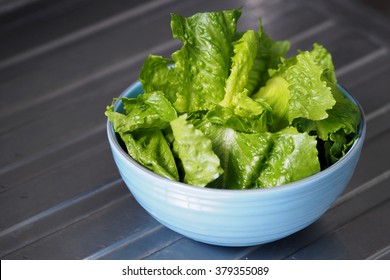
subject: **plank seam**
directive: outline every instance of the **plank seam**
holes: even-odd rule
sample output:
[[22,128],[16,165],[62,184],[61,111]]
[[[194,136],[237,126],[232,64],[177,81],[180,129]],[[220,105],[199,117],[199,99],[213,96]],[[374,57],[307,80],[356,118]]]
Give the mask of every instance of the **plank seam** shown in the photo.
[[349,192],[341,196],[332,207],[333,208],[337,207],[342,204],[349,200],[350,200],[362,193],[377,185],[390,178],[390,170],[388,170],[366,182]]
[[[54,214],[67,208],[73,205],[81,202],[87,199],[95,194],[117,186],[118,184],[122,183],[122,178],[118,178],[106,184],[98,186],[94,188],[79,194],[56,205],[40,212],[22,221],[0,231],[0,238],[24,227],[37,221]],[[127,197],[120,197],[113,200],[109,203],[104,205],[104,206],[93,211],[87,214],[88,217],[91,213],[95,213],[110,206]]]
[[376,260],[380,259],[385,256],[385,255],[390,254],[390,245],[387,246],[379,250],[370,256],[368,258],[367,256],[367,260]]
[[84,259],[89,260],[100,259],[106,255],[107,255],[121,248],[122,248],[131,243],[145,237],[158,231],[164,227],[162,224],[158,224],[158,225],[141,232],[137,232],[123,239],[117,241],[108,246],[103,249],[96,252],[84,258]]
[[92,25],[53,41],[47,43],[33,49],[14,56],[9,58],[5,60],[0,63],[0,70],[13,64],[16,64],[35,56],[39,55],[57,48],[64,45],[68,44],[90,35],[96,33],[127,20],[134,17],[139,16],[146,13],[151,10],[157,9],[161,6],[177,1],[178,0],[161,0],[157,1],[154,1],[137,7],[133,9],[131,9]]
[[[0,118],[10,117],[15,114],[20,114],[21,111],[26,110],[30,107],[39,105],[46,101],[51,100],[83,86],[87,84],[101,79],[105,76],[115,73],[130,67],[138,62],[142,62],[149,54],[154,53],[160,53],[165,51],[179,46],[179,42],[175,40],[171,40],[164,42],[155,47],[146,50],[136,54],[120,62],[105,68],[75,82],[69,85],[50,92],[50,94],[45,95],[25,103],[20,103],[18,107],[13,107],[12,110],[4,111],[0,114]],[[10,132],[10,129],[6,130]],[[4,135],[4,132],[0,133]]]

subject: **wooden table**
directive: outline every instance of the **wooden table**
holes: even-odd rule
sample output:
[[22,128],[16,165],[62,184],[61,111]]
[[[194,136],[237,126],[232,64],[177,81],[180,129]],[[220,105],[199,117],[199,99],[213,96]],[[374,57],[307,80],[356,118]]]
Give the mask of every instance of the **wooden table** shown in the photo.
[[[358,1],[314,0],[239,1],[121,0],[72,0],[64,1],[23,0],[19,1],[3,1],[0,8],[0,259],[390,259],[390,25],[390,18]],[[273,39],[289,39],[292,43],[291,54],[298,49],[311,49],[313,41],[321,43],[332,53],[339,81],[359,100],[365,111],[368,124],[367,136],[357,170],[340,199],[322,218],[304,230],[276,242],[254,247],[232,248],[207,245],[190,240],[162,226],[140,207],[122,181],[115,165],[107,142],[104,111],[107,105],[137,78],[144,59],[150,54],[168,56],[181,45],[171,37],[169,12],[176,12],[188,17],[196,12],[234,8],[244,6],[240,29],[257,29],[260,15],[267,32]]]

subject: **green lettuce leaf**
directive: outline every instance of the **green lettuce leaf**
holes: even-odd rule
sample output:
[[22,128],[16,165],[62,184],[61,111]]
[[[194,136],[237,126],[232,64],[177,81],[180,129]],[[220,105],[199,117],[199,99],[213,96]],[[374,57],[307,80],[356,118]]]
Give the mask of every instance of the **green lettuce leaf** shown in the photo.
[[[254,64],[255,59],[257,54],[258,42],[258,34],[251,30],[246,31],[238,41],[234,43],[234,56],[232,57],[232,61],[231,72],[229,76],[226,81],[224,99],[219,103],[225,107],[232,108],[236,107],[238,102],[240,102],[243,98],[247,98],[248,94],[248,90],[247,89],[243,95],[244,90],[247,85],[249,77],[249,74]],[[261,107],[253,110],[255,114],[259,114],[263,112],[263,108]]]
[[361,118],[359,109],[352,101],[345,97],[337,86],[337,82],[333,63],[329,52],[324,48],[318,44],[314,44],[314,48],[312,52],[313,60],[316,64],[324,69],[321,79],[327,84],[331,91],[336,103],[332,108],[327,111],[328,115],[326,119],[316,121],[300,118],[294,120],[293,124],[302,132],[307,132],[313,135],[317,135],[322,141],[318,143],[323,146],[324,155],[319,155],[323,158],[323,168],[331,165],[341,158],[349,150],[357,136],[356,134]]
[[220,159],[224,173],[216,180],[210,183],[208,187],[216,188],[231,189],[267,188],[291,182],[301,179],[314,174],[320,171],[320,166],[316,146],[317,142],[314,137],[310,136],[306,133],[298,133],[295,128],[289,128],[277,133],[271,133],[267,132],[259,133],[243,133],[225,126],[211,123],[206,118],[193,121],[195,127],[201,130],[211,139],[213,139],[213,149]]
[[171,26],[174,38],[179,38],[183,43],[183,47],[172,55],[176,77],[181,84],[176,93],[176,100],[174,105],[178,112],[191,112],[210,109],[222,100],[225,94],[224,88],[225,82],[229,74],[230,60],[233,49],[232,43],[234,39],[236,31],[236,23],[241,14],[241,9],[220,12],[198,13],[191,17],[187,18],[172,13]]
[[314,44],[314,48],[312,52],[313,61],[319,66],[323,68],[323,73],[321,78],[331,90],[334,100],[335,98],[336,103],[332,108],[327,111],[328,115],[326,119],[315,121],[303,118],[294,121],[295,126],[301,131],[307,132],[318,135],[321,140],[328,140],[329,135],[343,129],[344,134],[348,135],[356,132],[360,121],[360,112],[358,108],[354,103],[344,96],[337,86],[337,83],[333,64],[330,53],[324,48],[318,44]]
[[206,118],[200,119],[193,122],[195,126],[199,129],[212,140],[213,149],[220,159],[220,163],[224,173],[218,179],[211,182],[207,187],[226,189],[244,189],[251,188],[255,182],[259,173],[259,169],[264,158],[269,145],[268,142],[271,137],[271,133],[243,133],[226,126],[212,123]]
[[313,49],[311,52],[311,56],[313,60],[313,62],[322,68],[323,70],[321,79],[327,82],[328,86],[333,85],[335,86],[337,82],[335,71],[331,55],[323,46],[318,44],[319,43],[314,43],[313,45]]
[[259,177],[256,182],[256,188],[268,188],[296,181],[310,176],[319,172],[320,170],[320,164],[318,158],[318,151],[316,147],[317,143],[315,137],[310,136],[306,133],[287,133],[280,132],[273,134],[272,138],[273,142],[272,148],[268,151],[267,159],[264,163]]
[[267,115],[265,114],[245,116],[238,116],[231,110],[227,108],[220,106],[216,106],[215,108],[208,112],[206,116],[211,123],[222,125],[231,128],[240,132],[252,133],[263,132],[267,132]]
[[268,69],[276,69],[281,60],[287,53],[290,47],[290,41],[274,41],[266,34],[260,20],[260,25],[258,33],[259,40],[256,57],[251,70],[249,74],[249,78],[246,87],[249,93],[249,96],[258,91],[259,88],[265,85],[266,82],[269,78]]
[[177,118],[177,114],[171,103],[167,100],[161,92],[153,92],[149,93],[140,94],[137,98],[121,98],[126,114],[115,112],[113,105],[107,107],[105,114],[112,123],[116,132],[131,132],[140,129],[148,129],[155,128],[162,129],[168,126],[170,121]]
[[199,130],[195,128],[193,124],[186,122],[187,115],[185,114],[170,122],[174,138],[173,148],[181,162],[184,172],[184,182],[195,186],[199,186],[203,187],[220,176],[223,172],[223,170],[220,166],[220,160],[214,152],[212,148],[211,140]]
[[[332,94],[331,89],[323,79],[323,75],[327,75],[324,68],[316,62],[317,57],[317,49],[310,52],[306,51],[302,52],[295,56],[283,61],[278,68],[269,70],[271,80],[272,78],[279,77],[278,83],[273,82],[268,83],[256,93],[252,98],[262,100],[268,103],[273,103],[274,107],[271,116],[272,122],[276,124],[285,123],[291,124],[296,118],[303,118],[311,120],[320,120],[328,118],[327,110],[332,108],[336,102]],[[285,104],[279,106],[275,96],[278,92],[282,92],[284,97],[279,100]],[[286,98],[288,98],[288,107],[287,114],[274,108],[285,108]],[[280,129],[280,127],[272,127],[271,129],[275,130]],[[286,89],[288,83],[288,94]]]
[[179,181],[179,176],[174,157],[170,148],[160,129],[148,129],[150,130],[140,131],[132,133],[128,132],[120,133],[121,138],[125,144],[129,155],[135,160],[144,166],[157,174],[172,180]]
[[279,76],[274,76],[268,80],[265,86],[261,88],[257,94],[252,97],[259,101],[264,100],[271,108],[270,112],[267,115],[267,123],[270,131],[275,132],[281,130],[289,125],[288,114],[290,102],[290,92],[288,88],[289,84],[285,79]]
[[356,105],[354,104],[348,99],[335,87],[333,90],[333,96],[337,102],[333,108],[327,111],[328,115],[330,115],[326,119],[318,121],[314,121],[306,119],[298,119],[294,121],[294,125],[302,132],[306,132],[318,135],[319,138],[326,141],[332,133],[334,133],[342,129],[345,135],[355,134],[360,121],[360,113]]
[[331,165],[343,157],[352,145],[357,136],[357,131],[360,121],[360,112],[357,106],[344,96],[336,86],[332,86],[333,95],[336,101],[335,107],[327,111],[329,115],[325,120],[315,121],[304,119],[298,119],[294,121],[294,126],[298,128],[299,131],[303,132],[307,132],[313,135],[317,135],[322,141],[319,141],[319,145],[324,147],[320,149],[325,153],[320,155],[322,162],[323,169]]
[[251,73],[255,70],[259,70],[255,62],[258,55],[259,39],[259,35],[252,30],[248,30],[247,32],[243,33],[239,39],[234,43],[234,55],[232,61],[231,73],[226,81],[224,98],[219,104],[223,107],[217,106],[208,113],[208,117],[212,122],[226,125],[239,131],[248,132],[262,132],[267,130],[266,123],[265,112],[270,107],[266,104],[252,99],[249,95],[249,91],[247,87],[252,87],[250,79],[252,79]]
[[324,143],[324,149],[326,164],[326,166],[330,166],[336,162],[346,154],[353,144],[356,138],[355,134],[346,135],[344,131],[345,130],[339,130],[329,135],[329,139],[325,142]]
[[160,56],[150,55],[145,61],[141,70],[139,79],[142,84],[144,92],[148,92],[161,91],[170,102],[173,103],[176,101],[176,92],[180,90],[182,84],[179,79],[177,79],[175,71],[173,68],[174,61],[170,59],[166,59]]

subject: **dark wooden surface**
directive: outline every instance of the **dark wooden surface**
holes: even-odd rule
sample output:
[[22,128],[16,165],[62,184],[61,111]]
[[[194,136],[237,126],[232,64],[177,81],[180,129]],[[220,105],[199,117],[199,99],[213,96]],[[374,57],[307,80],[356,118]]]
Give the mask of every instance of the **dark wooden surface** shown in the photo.
[[[201,0],[197,1],[153,0],[72,0],[64,1],[26,0],[14,1],[2,0],[0,6],[0,259],[390,259],[390,17],[358,1],[317,0],[313,1],[234,1]],[[281,240],[260,246],[239,248],[230,248],[207,245],[190,240],[160,225],[139,206],[123,183],[114,164],[106,138],[104,109],[107,104],[137,78],[144,59],[150,54],[168,55],[181,46],[171,37],[169,12],[176,12],[188,16],[196,12],[240,7],[244,7],[240,28],[258,28],[258,17],[262,16],[265,29],[273,39],[291,39],[293,53],[298,49],[310,49],[313,42],[324,44],[332,53],[339,81],[359,100],[365,111],[368,124],[367,137],[357,170],[341,198],[322,218],[304,230]]]

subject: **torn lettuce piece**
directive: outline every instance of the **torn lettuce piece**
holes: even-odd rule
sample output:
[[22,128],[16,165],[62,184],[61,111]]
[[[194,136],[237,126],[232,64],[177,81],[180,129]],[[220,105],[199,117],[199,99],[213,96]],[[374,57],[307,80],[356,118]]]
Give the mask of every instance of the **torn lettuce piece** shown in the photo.
[[264,113],[270,107],[262,100],[253,100],[250,96],[258,85],[267,72],[268,68],[275,67],[280,60],[281,56],[287,52],[289,45],[283,42],[273,42],[264,32],[261,25],[258,34],[251,29],[242,34],[238,40],[234,43],[234,55],[232,59],[231,73],[226,81],[224,98],[219,104],[230,109],[235,115],[243,117],[255,117]]
[[[289,98],[289,102],[287,114],[279,114],[278,110],[272,111],[271,116],[273,122],[277,124],[284,123],[292,124],[293,121],[298,118],[305,118],[311,120],[320,120],[328,118],[327,110],[332,108],[336,102],[332,94],[331,89],[322,78],[325,71],[323,67],[316,62],[317,50],[301,52],[297,55],[288,59],[284,59],[277,69],[269,69],[270,79],[277,77],[285,81],[276,84],[281,88],[275,91],[275,83],[268,83],[262,88],[252,97],[256,100],[263,100],[268,103],[274,103],[274,107],[278,105],[278,102],[274,102],[279,91],[283,92],[283,96]],[[288,95],[286,91],[286,82],[288,85]],[[287,102],[282,97],[280,102]],[[274,130],[280,129],[279,127],[270,128]]]
[[121,138],[126,146],[129,155],[135,160],[155,173],[166,178],[177,181],[179,180],[179,176],[174,157],[168,144],[160,129],[148,129],[150,130],[139,131],[131,133],[129,132],[120,133]]
[[344,96],[338,87],[331,55],[327,50],[318,44],[314,44],[314,48],[312,52],[313,56],[313,61],[318,65],[324,69],[321,79],[326,82],[327,86],[330,88],[336,103],[332,108],[327,111],[328,117],[322,120],[310,120],[303,118],[299,118],[293,121],[293,125],[301,132],[307,132],[312,135],[316,135],[323,141],[319,141],[319,145],[322,145],[321,150],[325,153],[320,155],[324,168],[328,167],[340,159],[349,150],[357,136],[357,132],[361,117],[359,109],[352,101]]
[[[244,94],[242,94],[248,82],[250,72],[254,63],[257,54],[258,44],[258,34],[251,30],[246,31],[238,41],[234,43],[234,56],[232,57],[232,61],[231,72],[229,76],[226,81],[224,99],[220,103],[220,105],[226,107],[234,109],[242,99],[243,98],[247,98],[248,94],[248,90],[246,90]],[[262,108],[260,108],[260,113],[262,112]]]
[[313,60],[314,64],[315,63],[323,69],[322,75],[321,79],[327,82],[328,85],[336,85],[337,81],[334,67],[331,55],[323,46],[317,43],[313,43],[313,49],[311,52],[311,56]]
[[212,123],[222,125],[233,129],[240,132],[250,133],[267,132],[267,115],[265,114],[244,116],[238,116],[231,110],[227,108],[220,106],[216,106],[213,110],[209,111],[206,116],[208,120]]
[[290,102],[290,92],[288,88],[289,84],[285,79],[279,76],[276,76],[269,79],[264,87],[262,87],[258,93],[253,97],[255,100],[267,102],[271,109],[267,115],[267,123],[270,131],[275,132],[281,130],[289,125],[288,120],[288,113]]
[[243,133],[226,126],[212,123],[206,118],[194,121],[194,125],[212,140],[213,149],[220,159],[220,163],[224,173],[216,180],[207,185],[207,187],[225,189],[247,189],[252,187],[256,180],[259,174],[259,170],[266,154],[271,133]]
[[216,180],[207,185],[209,187],[227,189],[238,189],[267,188],[292,182],[314,174],[320,171],[320,166],[316,146],[317,142],[314,136],[310,136],[306,133],[298,133],[296,129],[292,127],[287,128],[280,132],[276,133],[265,132],[261,133],[244,133],[225,126],[211,123],[207,118],[192,121],[194,125],[201,130],[212,140],[213,149],[220,159],[224,173]]
[[187,113],[170,122],[174,138],[173,149],[180,160],[184,171],[184,182],[196,186],[203,187],[220,176],[224,172],[220,165],[220,160],[213,150],[211,140],[199,130],[195,128],[193,124],[186,121]]
[[162,92],[167,99],[173,104],[176,100],[176,92],[179,91],[182,86],[182,84],[179,79],[177,79],[175,71],[173,66],[174,64],[173,60],[164,58],[160,56],[150,55],[145,61],[143,65],[141,70],[139,79],[142,84],[144,92],[151,92],[158,91]]
[[[241,14],[241,9],[218,12],[199,13],[187,18],[174,14],[171,15],[171,27],[174,38],[179,38],[183,43],[183,47],[179,50],[172,54],[175,75],[174,79],[178,79],[181,85],[176,92],[176,98],[174,105],[179,113],[192,112],[211,109],[216,104],[222,100],[225,94],[224,88],[225,82],[229,74],[230,66],[230,61],[233,49],[233,42],[236,31],[236,23]],[[172,84],[178,84],[175,80]]]
[[304,118],[295,120],[294,122],[296,127],[298,127],[300,131],[305,131],[319,136],[319,138],[326,141],[331,133],[335,133],[341,129],[344,131],[345,135],[349,135],[352,133],[356,133],[361,118],[359,109],[352,101],[345,97],[337,86],[337,83],[333,64],[330,53],[324,48],[318,44],[314,44],[314,48],[312,52],[313,61],[318,65],[324,69],[323,73],[321,78],[331,90],[333,97],[336,102],[334,106],[327,111],[328,115],[326,119],[314,121]]
[[357,129],[360,122],[360,112],[357,106],[353,103],[348,98],[344,97],[338,88],[334,87],[333,92],[334,97],[337,102],[333,108],[327,111],[329,117],[323,120],[315,121],[302,118],[294,120],[294,124],[298,129],[300,131],[318,135],[319,138],[326,141],[332,133],[336,133],[338,131],[342,129],[345,135],[356,134]]
[[254,100],[248,96],[249,93],[247,87],[250,76],[250,73],[253,68],[257,52],[259,39],[258,34],[251,30],[247,30],[234,44],[234,55],[232,59],[231,73],[226,81],[224,98],[220,103],[221,106],[214,107],[208,114],[208,118],[214,123],[223,124],[228,127],[247,132],[257,132],[266,131],[266,124],[264,114],[266,110],[263,104]]
[[343,157],[348,151],[352,146],[356,138],[356,135],[352,134],[348,135],[345,134],[344,130],[339,130],[329,135],[329,139],[325,142],[324,141],[324,146],[325,158],[327,166],[329,166],[333,164]]
[[357,137],[357,132],[361,117],[359,109],[352,101],[345,97],[335,85],[332,91],[337,102],[333,108],[328,111],[329,116],[325,120],[315,121],[304,119],[296,119],[293,124],[301,132],[307,132],[313,135],[317,135],[320,140],[319,145],[324,146],[320,149],[325,153],[320,155],[322,162],[322,168],[324,169],[339,160],[350,148]]
[[105,114],[112,123],[116,132],[132,132],[141,129],[148,129],[155,128],[162,129],[169,126],[169,122],[177,117],[177,113],[169,101],[164,96],[161,92],[152,92],[138,95],[137,98],[121,98],[122,103],[126,113],[124,114],[114,111],[113,105],[107,107]]
[[265,32],[261,20],[260,23],[258,33],[259,34],[258,39],[259,40],[258,45],[256,57],[253,64],[252,68],[249,74],[249,78],[246,87],[248,91],[250,96],[256,92],[257,92],[260,87],[264,86],[269,77],[268,69],[276,69],[281,60],[287,53],[290,47],[290,41],[273,41]]
[[316,147],[317,143],[316,138],[305,133],[287,133],[279,132],[272,135],[272,146],[269,150],[259,176],[255,184],[255,188],[269,188],[297,181],[317,173],[320,171],[320,164],[318,158],[318,152]]

